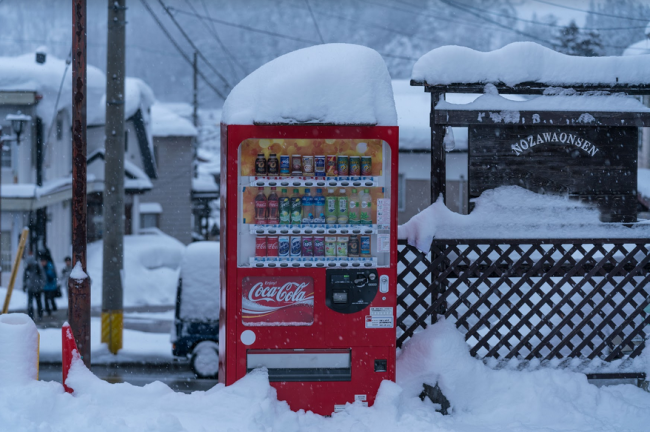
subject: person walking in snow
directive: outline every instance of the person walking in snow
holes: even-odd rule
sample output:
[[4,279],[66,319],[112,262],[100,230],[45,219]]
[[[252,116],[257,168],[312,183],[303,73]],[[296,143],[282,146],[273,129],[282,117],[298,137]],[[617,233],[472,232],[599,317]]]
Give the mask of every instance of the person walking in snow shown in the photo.
[[27,312],[30,317],[34,319],[33,301],[36,301],[38,319],[42,319],[43,313],[43,309],[41,299],[41,293],[45,278],[43,270],[34,257],[32,251],[30,250],[24,262],[23,285],[23,291],[27,293],[28,297]]
[[52,311],[57,311],[55,299],[57,287],[57,278],[55,269],[51,259],[48,259],[48,255],[44,254],[40,258],[41,264],[45,277],[44,279],[43,292],[45,299],[45,310],[49,317]]
[[71,262],[71,258],[70,257],[66,257],[64,258],[65,266],[61,271],[61,275],[60,279],[59,290],[61,291],[65,289],[67,292],[68,286],[68,282],[69,276],[72,270]]

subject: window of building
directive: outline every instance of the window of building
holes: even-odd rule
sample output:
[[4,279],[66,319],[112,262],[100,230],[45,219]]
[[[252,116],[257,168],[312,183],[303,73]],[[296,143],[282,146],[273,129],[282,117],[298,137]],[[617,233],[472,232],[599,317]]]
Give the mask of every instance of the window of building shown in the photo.
[[11,168],[12,164],[12,147],[11,142],[7,141],[1,143],[2,147],[1,166],[4,168]]
[[157,214],[150,214],[144,213],[146,214],[141,214],[141,224],[140,228],[144,229],[147,228],[158,228],[159,226],[159,215]]
[[6,273],[11,273],[12,263],[11,236],[11,231],[2,231],[1,235],[0,244],[0,266],[2,267],[2,271]]
[[404,174],[398,174],[398,211],[404,212],[406,208],[406,185],[405,178]]

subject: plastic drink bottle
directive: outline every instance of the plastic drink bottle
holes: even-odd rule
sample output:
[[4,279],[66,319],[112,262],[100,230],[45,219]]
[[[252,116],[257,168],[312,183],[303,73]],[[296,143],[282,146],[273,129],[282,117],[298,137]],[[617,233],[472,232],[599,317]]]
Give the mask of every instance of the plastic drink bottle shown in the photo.
[[282,189],[281,194],[279,198],[279,224],[291,224],[291,204],[290,199],[287,195],[287,189]]
[[309,224],[313,223],[314,215],[313,197],[311,196],[310,189],[306,188],[305,193],[302,198],[302,215],[303,213],[302,222],[304,224]]
[[360,224],[372,224],[372,215],[371,211],[372,207],[372,198],[370,194],[369,189],[364,189],[363,193],[360,194],[360,202],[361,206],[360,211]]
[[357,189],[352,189],[351,194],[349,198],[349,202],[348,219],[350,224],[358,224],[360,221],[360,200],[358,192],[357,194]]
[[334,194],[334,189],[328,189],[328,195],[326,198],[326,210],[325,208],[326,222],[328,224],[337,224],[337,198]]
[[294,189],[293,194],[290,199],[291,203],[291,224],[302,224],[302,211],[301,198],[299,194],[299,189]]
[[337,210],[338,216],[337,220],[339,224],[348,224],[348,197],[345,189],[339,189],[338,203]]
[[258,188],[258,193],[255,199],[255,223],[259,225],[260,224],[267,224],[267,200],[264,194],[264,188]]
[[322,189],[316,189],[316,195],[313,199],[314,205],[314,219],[313,223],[324,224],[325,222],[325,198],[322,193]]
[[276,187],[270,187],[270,193],[267,199],[267,208],[268,206],[267,215],[267,224],[279,224],[279,198],[276,192]]

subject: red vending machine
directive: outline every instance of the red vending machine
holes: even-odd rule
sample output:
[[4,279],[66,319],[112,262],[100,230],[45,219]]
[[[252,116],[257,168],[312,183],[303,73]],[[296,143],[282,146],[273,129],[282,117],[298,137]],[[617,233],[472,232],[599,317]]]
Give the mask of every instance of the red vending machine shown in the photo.
[[275,126],[222,125],[221,222],[221,251],[220,382],[230,385],[256,368],[266,368],[280,400],[286,400],[293,410],[302,409],[325,415],[341,410],[349,401],[372,405],[381,381],[395,379],[395,310],[396,304],[398,128],[391,126],[358,126],[282,125]]

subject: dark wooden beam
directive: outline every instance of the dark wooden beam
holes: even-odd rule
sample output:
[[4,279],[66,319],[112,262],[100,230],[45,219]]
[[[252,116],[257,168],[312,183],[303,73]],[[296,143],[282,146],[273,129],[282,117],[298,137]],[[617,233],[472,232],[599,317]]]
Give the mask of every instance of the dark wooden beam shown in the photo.
[[[593,112],[569,111],[516,111],[518,118],[512,118],[513,111],[481,110],[435,110],[434,119],[434,124],[448,126],[491,125],[514,126],[518,125],[535,126],[570,126],[591,127],[596,126],[619,127],[650,127],[650,112]],[[510,114],[508,119],[504,121],[504,116]]]
[[[435,202],[441,194],[446,202],[446,157],[444,145],[444,136],[445,130],[444,126],[436,124],[431,124],[431,203]],[[434,113],[434,108],[437,104],[444,96],[441,92],[431,92],[431,113]]]
[[[632,95],[650,95],[650,84],[627,85],[619,84],[614,85],[601,83],[597,84],[572,83],[552,84],[533,82],[522,83],[512,86],[507,85],[501,82],[492,83],[501,94],[543,94],[548,88],[569,88],[574,90],[579,93],[588,92],[599,91],[615,93],[624,93]],[[455,83],[443,85],[431,85],[425,82],[410,80],[411,86],[424,86],[426,92],[459,93],[484,93],[484,88],[487,83]]]

